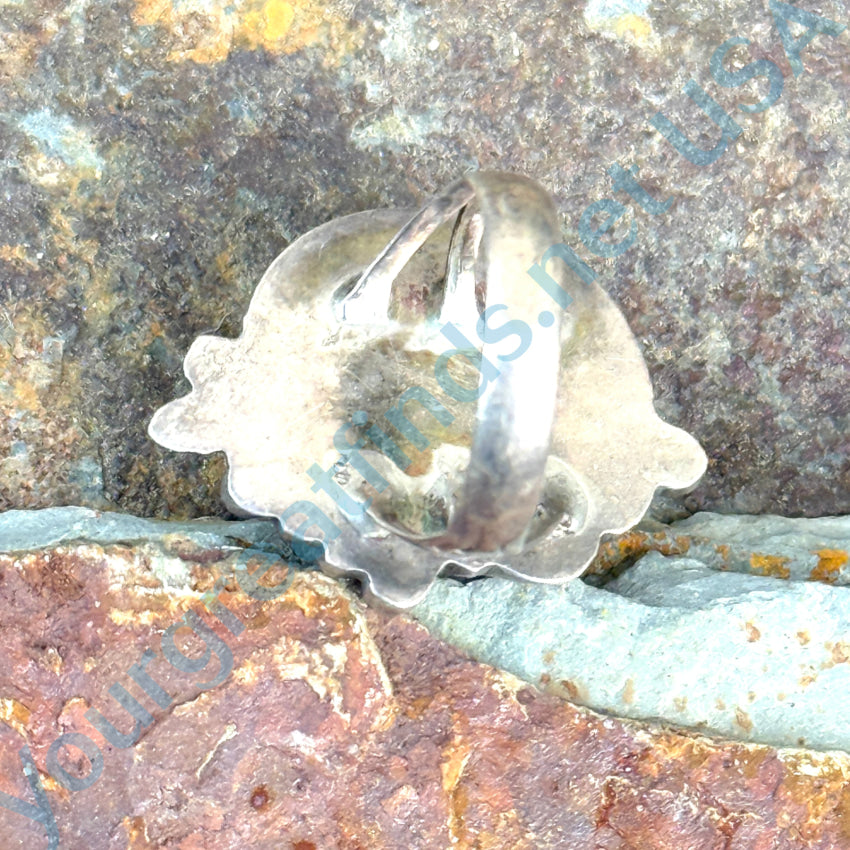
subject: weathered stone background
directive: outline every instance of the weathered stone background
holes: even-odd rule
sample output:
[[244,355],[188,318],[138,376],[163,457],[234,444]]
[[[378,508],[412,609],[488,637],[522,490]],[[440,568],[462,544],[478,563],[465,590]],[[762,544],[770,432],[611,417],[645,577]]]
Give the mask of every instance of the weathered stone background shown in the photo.
[[[35,806],[19,753],[26,744],[56,825],[50,828],[0,805],[0,847],[11,848],[230,850],[446,850],[842,850],[850,844],[850,756],[717,740],[603,716],[545,694],[509,674],[463,656],[405,616],[365,607],[338,583],[315,572],[298,571],[289,587],[285,563],[259,549],[239,551],[234,535],[264,547],[263,523],[204,524],[193,531],[173,522],[155,528],[129,516],[88,517],[53,511],[0,527],[0,640],[0,792]],[[189,610],[222,642],[199,671],[180,670],[162,654],[162,634]],[[125,735],[133,729],[128,716],[108,693],[120,683],[152,712],[135,745],[118,748],[84,718],[93,708]],[[146,669],[172,700],[159,709],[126,673],[149,650],[153,657]],[[236,636],[206,610],[201,599],[219,577],[225,578],[221,600],[245,628]],[[54,764],[48,756],[55,742],[68,733],[84,734],[102,752],[102,774],[74,747],[60,747]],[[247,596],[244,572],[270,566],[265,585],[288,587],[275,601],[259,602]],[[48,539],[68,522],[99,540],[7,552],[37,538]],[[212,642],[181,630],[174,640],[187,656],[199,657]],[[89,787],[69,790],[75,778]],[[845,698],[833,710],[840,717]]]
[[[847,208],[850,197],[850,29],[836,37],[819,34],[803,52],[805,72],[794,78],[765,2],[479,2],[220,0],[3,1],[0,13],[0,508],[76,503],[159,517],[218,513],[222,458],[181,457],[159,450],[145,435],[154,408],[186,389],[179,367],[190,342],[204,330],[236,334],[253,287],[270,261],[291,239],[331,217],[370,207],[418,202],[468,168],[498,168],[526,172],[552,190],[562,211],[566,238],[593,266],[642,341],[663,415],[697,434],[711,458],[709,473],[687,506],[721,511],[818,515],[850,512]],[[637,243],[616,260],[596,260],[579,244],[576,225],[584,207],[613,193],[606,171],[614,163],[640,166],[640,178],[656,197],[675,199],[667,214],[634,213]],[[701,169],[686,162],[647,122],[659,108],[708,148],[719,133],[680,92],[689,77],[700,83],[745,129],[717,162]],[[715,48],[732,35],[752,39],[752,57],[769,57],[784,70],[784,92],[767,112],[748,115],[734,107],[764,96],[764,78],[732,91],[714,84],[707,65]],[[843,3],[803,1],[802,6],[846,23]],[[628,233],[622,221],[612,238]]]

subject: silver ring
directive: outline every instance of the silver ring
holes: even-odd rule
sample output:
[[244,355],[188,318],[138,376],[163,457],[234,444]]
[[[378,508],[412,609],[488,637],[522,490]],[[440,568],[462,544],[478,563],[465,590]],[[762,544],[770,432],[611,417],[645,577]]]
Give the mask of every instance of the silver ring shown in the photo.
[[581,278],[561,237],[554,203],[540,185],[523,176],[500,172],[478,172],[463,177],[419,210],[381,210],[355,214],[325,224],[299,238],[274,261],[257,287],[238,340],[199,337],[183,365],[193,392],[160,408],[148,428],[153,439],[177,451],[226,451],[229,463],[227,486],[232,500],[249,513],[276,517],[295,544],[321,545],[320,565],[331,574],[359,576],[369,594],[400,608],[416,604],[441,572],[469,576],[492,572],[555,584],[579,576],[595,553],[601,534],[627,530],[642,517],[659,485],[681,490],[694,486],[706,469],[705,453],[689,434],[662,421],[653,408],[651,382],[639,348],[620,311],[598,286]]

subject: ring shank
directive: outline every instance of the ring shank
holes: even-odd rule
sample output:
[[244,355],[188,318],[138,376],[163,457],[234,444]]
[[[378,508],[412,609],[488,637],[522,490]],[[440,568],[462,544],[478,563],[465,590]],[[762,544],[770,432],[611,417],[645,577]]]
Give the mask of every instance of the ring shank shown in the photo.
[[[481,380],[469,464],[445,531],[422,542],[444,550],[493,552],[520,545],[542,498],[555,415],[561,347],[560,323],[561,309],[529,275],[527,270],[549,248],[561,240],[555,204],[537,183],[519,175],[497,172],[480,172],[467,175],[423,208],[389,243],[341,303],[346,321],[386,321],[394,278],[437,226],[460,214],[474,201],[481,228],[473,269],[463,272],[475,275],[471,286],[447,279],[447,290],[456,296],[439,317],[463,328],[474,328],[483,342],[480,355],[492,379]],[[484,312],[481,316],[475,302],[475,285],[479,280],[485,285]],[[460,267],[449,258],[449,271]]]

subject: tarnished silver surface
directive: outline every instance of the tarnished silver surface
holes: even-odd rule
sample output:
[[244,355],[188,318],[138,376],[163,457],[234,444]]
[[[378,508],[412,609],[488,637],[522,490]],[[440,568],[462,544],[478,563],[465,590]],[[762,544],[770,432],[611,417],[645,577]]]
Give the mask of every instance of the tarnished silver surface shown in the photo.
[[[563,582],[579,575],[594,555],[601,534],[627,530],[643,516],[657,486],[686,490],[700,479],[707,461],[698,443],[685,432],[662,421],[653,409],[651,383],[637,344],[619,310],[596,284],[583,282],[551,248],[562,242],[554,203],[538,184],[520,175],[480,171],[459,180],[421,210],[379,210],[350,215],[317,228],[297,240],[274,261],[258,285],[238,340],[202,336],[191,346],[184,368],[193,392],[159,409],[149,428],[152,438],[175,451],[225,451],[229,462],[228,489],[233,501],[249,513],[279,517],[285,532],[302,546],[322,542],[321,564],[329,573],[359,576],[370,593],[400,608],[416,604],[441,570],[469,576],[494,571],[542,582]],[[538,263],[537,280],[528,271]]]

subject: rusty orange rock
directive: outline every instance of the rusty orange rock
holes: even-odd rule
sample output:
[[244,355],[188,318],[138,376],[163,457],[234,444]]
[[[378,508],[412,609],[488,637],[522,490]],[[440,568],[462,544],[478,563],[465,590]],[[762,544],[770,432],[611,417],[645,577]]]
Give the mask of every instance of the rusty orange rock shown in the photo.
[[[330,578],[301,572],[278,601],[255,601],[229,582],[220,600],[246,627],[234,635],[201,604],[211,579],[234,569],[234,552],[181,549],[180,557],[124,546],[73,545],[44,552],[0,556],[3,655],[0,659],[0,791],[34,804],[17,752],[27,742],[65,847],[198,848],[396,848],[414,845],[422,850],[460,848],[583,850],[594,847],[694,850],[796,848],[835,850],[850,842],[850,758],[840,753],[820,754],[717,741],[604,717],[534,689],[507,674],[468,659],[404,616],[368,609]],[[190,676],[170,667],[159,654],[159,635],[191,608],[215,631],[233,652],[233,672],[220,686],[201,692],[193,682],[215,675],[217,662]],[[103,776],[86,790],[70,791],[48,775],[45,758],[53,739],[71,730],[88,735],[103,752]],[[87,708],[97,705],[121,728],[130,724],[106,692],[117,681],[127,686],[155,717],[133,747],[110,747],[84,719]],[[43,826],[3,806],[0,799],[0,844],[43,846]],[[125,674],[146,646],[158,653],[147,669],[174,699],[161,710]],[[287,568],[282,563],[263,582],[277,584]],[[85,774],[88,764],[71,760],[65,768]]]

